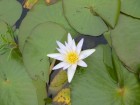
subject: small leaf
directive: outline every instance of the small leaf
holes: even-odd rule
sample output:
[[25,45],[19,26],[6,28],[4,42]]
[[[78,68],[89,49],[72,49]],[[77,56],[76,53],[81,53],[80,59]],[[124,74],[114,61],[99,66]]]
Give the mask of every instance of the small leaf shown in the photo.
[[70,97],[70,89],[69,88],[65,88],[63,89],[58,93],[56,97],[54,97],[53,102],[57,104],[61,104],[62,105],[62,104],[66,105],[70,105],[71,104],[70,100],[71,102]]
[[17,45],[15,41],[16,37],[14,32],[11,26],[10,26],[4,22],[2,21],[0,21],[0,31],[1,29],[0,34],[0,54],[3,54],[7,52],[7,51],[11,51],[12,53],[12,50],[17,48]]
[[24,6],[22,7],[29,9],[30,9],[39,1],[37,0],[25,0]]
[[[66,85],[67,81],[67,75],[66,71],[62,70],[60,70],[54,77],[51,82],[49,88],[49,95],[50,93],[53,97],[54,96]],[[54,71],[52,75],[55,75],[53,74],[57,71]]]
[[56,2],[60,0],[45,0],[48,6],[49,5],[56,3]]

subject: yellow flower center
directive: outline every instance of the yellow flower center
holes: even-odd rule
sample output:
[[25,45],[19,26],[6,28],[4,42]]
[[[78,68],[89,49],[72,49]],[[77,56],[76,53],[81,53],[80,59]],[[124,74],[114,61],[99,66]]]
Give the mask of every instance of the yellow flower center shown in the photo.
[[75,52],[69,52],[66,57],[66,61],[71,64],[74,64],[78,61],[79,57],[77,53]]

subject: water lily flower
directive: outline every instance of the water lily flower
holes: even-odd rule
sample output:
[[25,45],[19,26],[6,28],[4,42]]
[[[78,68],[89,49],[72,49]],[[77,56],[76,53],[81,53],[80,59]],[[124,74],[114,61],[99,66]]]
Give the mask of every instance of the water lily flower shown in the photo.
[[60,52],[59,53],[49,54],[47,56],[55,59],[61,61],[60,63],[53,67],[53,70],[56,70],[60,68],[63,68],[63,70],[67,70],[68,80],[69,84],[70,83],[75,73],[77,66],[86,67],[87,67],[87,64],[82,60],[88,57],[90,55],[95,52],[95,49],[89,49],[82,51],[81,52],[83,44],[84,40],[85,39],[81,39],[77,45],[76,47],[75,40],[73,39],[72,38],[70,34],[68,34],[68,42],[65,42],[65,45],[58,41],[56,41],[58,46],[60,47],[56,49]]

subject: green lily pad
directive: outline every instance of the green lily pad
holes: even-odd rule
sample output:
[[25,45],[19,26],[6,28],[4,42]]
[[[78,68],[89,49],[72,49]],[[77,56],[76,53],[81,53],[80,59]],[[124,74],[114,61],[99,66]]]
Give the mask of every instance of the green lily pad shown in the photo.
[[[140,86],[139,79],[132,73],[131,73],[122,66],[124,65],[120,65],[122,71],[123,81],[123,86],[120,87],[119,82],[120,81],[114,81],[112,77],[109,74],[105,64],[104,63],[103,59],[105,55],[104,54],[104,48],[101,46],[97,48],[95,53],[88,58],[87,58],[86,62],[87,60],[88,67],[84,69],[77,69],[77,71],[74,77],[70,86],[71,88],[72,95],[71,99],[72,105],[139,105],[140,103],[140,95],[138,94],[140,91]],[[113,69],[114,70],[115,70],[114,66]],[[114,60],[116,60],[115,57]],[[118,65],[122,63],[117,64]],[[117,61],[115,64],[116,65]]]
[[45,5],[45,3],[39,3],[42,1],[38,1],[40,2],[38,3],[29,11],[27,15],[24,19],[20,27],[19,32],[19,47],[22,52],[26,38],[30,35],[32,30],[33,30],[33,28],[42,23],[50,21],[53,22],[57,23],[64,27],[66,30],[72,34],[76,34],[77,33],[68,23],[63,14],[62,3],[62,1],[58,1],[58,2],[54,4],[49,6]]
[[38,80],[33,80],[33,83],[36,89],[37,96],[38,100],[38,105],[45,105],[45,100],[47,97],[47,91],[46,86],[46,82],[45,82],[40,79],[36,79]]
[[140,54],[139,56],[140,52],[140,20],[136,19],[123,15],[121,15],[118,23],[115,29],[111,31],[111,36],[113,48],[114,48],[121,61],[127,66],[127,68],[133,72],[139,72],[140,68]]
[[129,15],[131,15],[133,17],[140,18],[140,0],[121,0],[121,11],[126,14]]
[[23,52],[23,60],[26,67],[28,71],[32,78],[40,77],[40,79],[45,81],[46,82],[48,81],[49,73],[49,64],[50,66],[49,58],[47,56],[48,53],[54,53],[56,49],[56,40],[60,41],[61,40],[64,38],[66,38],[67,33],[64,28],[63,28],[59,25],[55,23],[49,22],[45,22],[47,23],[43,23],[34,28],[34,29],[29,37],[27,38]]
[[14,25],[16,21],[20,18],[22,11],[22,7],[20,3],[18,1],[14,0],[0,0],[0,19],[6,22],[11,25]]
[[119,0],[63,0],[63,6],[65,15],[72,27],[73,26],[79,33],[83,34],[96,36],[100,35],[106,31],[108,30],[108,29],[105,23],[109,24],[112,27],[114,27],[117,21],[119,14],[120,7],[120,3]]
[[36,95],[36,91],[33,84],[32,85],[32,81],[28,75],[23,64],[20,60],[11,58],[8,58],[6,54],[6,56],[2,55],[4,56],[0,56],[0,105],[38,105],[37,97]]
[[7,25],[4,21],[0,20],[0,36],[2,34],[6,34],[7,30]]
[[109,45],[112,46],[111,38],[110,31],[108,31],[103,34]]

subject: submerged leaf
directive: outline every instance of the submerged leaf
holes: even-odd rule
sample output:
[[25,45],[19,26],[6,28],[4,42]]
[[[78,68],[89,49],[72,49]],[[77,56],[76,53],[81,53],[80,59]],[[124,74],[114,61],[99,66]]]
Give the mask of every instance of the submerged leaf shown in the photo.
[[[62,70],[60,70],[56,75],[56,71],[53,72],[52,76],[54,76],[54,77],[50,83],[49,90],[49,95],[50,93],[53,97],[54,96],[66,85],[67,81],[67,75],[66,71]],[[54,75],[55,73],[55,77]]]
[[70,94],[70,89],[69,88],[65,88],[63,89],[58,93],[56,97],[54,97],[53,102],[57,104],[57,105],[61,104],[59,105],[64,105],[62,104],[67,105],[71,105]]

